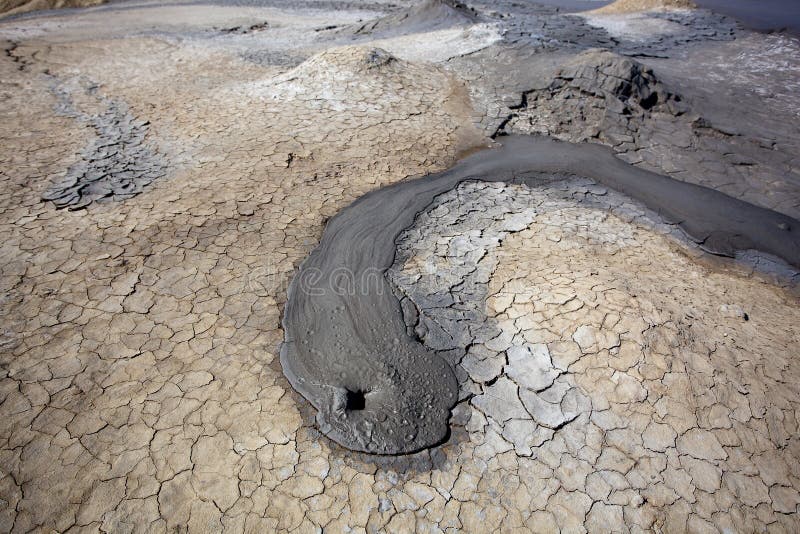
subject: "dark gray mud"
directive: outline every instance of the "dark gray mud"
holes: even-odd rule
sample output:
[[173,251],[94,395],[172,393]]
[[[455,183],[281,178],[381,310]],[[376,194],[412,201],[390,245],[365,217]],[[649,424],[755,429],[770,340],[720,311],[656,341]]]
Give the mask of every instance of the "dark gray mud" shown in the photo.
[[675,180],[630,165],[616,158],[609,149],[596,145],[576,145],[536,137],[510,136],[500,138],[502,147],[476,153],[445,172],[394,185],[365,195],[329,221],[320,243],[303,264],[290,287],[284,316],[285,342],[281,355],[282,369],[293,386],[318,410],[317,420],[322,432],[348,449],[380,454],[405,454],[438,444],[448,437],[450,410],[457,401],[458,389],[450,354],[432,352],[408,334],[401,307],[383,274],[394,262],[396,239],[436,197],[468,179],[525,183],[529,180],[541,180],[541,174],[571,175],[589,178],[638,200],[713,254],[732,256],[744,251],[755,250],[782,258],[794,267],[800,266],[800,221],[735,199],[711,189]]

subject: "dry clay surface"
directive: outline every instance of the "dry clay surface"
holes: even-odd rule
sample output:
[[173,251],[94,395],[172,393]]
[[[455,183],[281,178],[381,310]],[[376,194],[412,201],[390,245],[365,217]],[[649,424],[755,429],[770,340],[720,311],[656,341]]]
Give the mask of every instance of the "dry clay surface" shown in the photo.
[[[609,530],[719,531],[796,531],[798,496],[796,390],[797,300],[759,278],[703,267],[651,225],[539,192],[511,190],[522,213],[488,255],[473,317],[453,329],[485,324],[502,334],[493,350],[462,369],[463,401],[451,440],[440,448],[400,458],[376,458],[344,451],[319,435],[307,405],[292,391],[277,362],[281,312],[290,275],[319,240],[325,220],[371,189],[450,166],[460,151],[486,143],[472,122],[474,101],[451,69],[392,56],[368,46],[320,52],[308,37],[331,22],[349,26],[365,16],[362,12],[304,12],[195,6],[184,21],[173,8],[142,10],[143,20],[164,19],[164,27],[112,39],[109,24],[30,21],[28,26],[4,26],[0,66],[0,325],[0,531],[212,532],[487,531]],[[63,180],[91,180],[91,201],[75,212],[40,198]],[[516,411],[506,419],[490,396],[530,390],[499,407]],[[498,37],[484,28],[467,42],[489,47]],[[546,380],[532,385],[519,375],[533,366]],[[114,28],[131,29],[141,22],[117,13]],[[192,26],[199,38],[176,39],[170,31]],[[274,32],[271,47],[251,46],[262,32]],[[203,38],[234,28],[222,47]],[[526,347],[512,363],[505,360],[513,346]],[[504,197],[482,190],[487,202]],[[643,278],[630,279],[631,264]],[[479,359],[488,370],[478,376]]]
[[697,253],[667,227],[656,224],[642,209],[596,184],[568,182],[536,188],[470,182],[441,197],[400,240],[398,259],[390,274],[399,293],[414,304],[407,322],[430,349],[467,352],[461,362],[462,403],[454,410],[468,437],[460,452],[488,462],[505,457],[497,477],[521,483],[504,488],[500,502],[515,499],[529,503],[530,527],[543,532],[574,531],[758,532],[769,530],[792,532],[798,530],[798,460],[796,375],[800,371],[794,347],[799,337],[797,299],[739,271],[711,272],[696,262]]
[[[61,46],[40,63],[30,59],[34,49],[14,48],[2,61],[4,86],[2,111],[3,235],[2,448],[2,531],[25,532],[37,527],[60,530],[154,531],[185,527],[200,532],[223,528],[256,532],[386,524],[409,502],[402,491],[420,487],[422,503],[435,498],[430,471],[411,479],[336,455],[304,420],[276,361],[280,339],[280,309],[291,271],[317,242],[325,218],[370,189],[408,176],[442,169],[475,134],[465,114],[464,88],[437,67],[392,61],[374,63],[373,50],[354,48],[326,53],[286,76],[273,79],[260,69],[223,56],[205,56],[150,41],[118,43],[150,52],[130,68],[140,70],[145,62],[177,64],[170,74],[144,69],[149,79],[141,85],[113,67],[116,58],[108,48],[80,71],[87,77],[114,71],[119,77],[105,78],[104,90],[124,98],[133,116],[148,119],[161,154],[173,165],[173,175],[126,202],[95,203],[86,211],[58,211],[40,199],[52,177],[60,176],[95,139],[95,130],[53,111],[59,100],[47,87],[75,67],[60,68],[71,53],[83,56],[83,50]],[[105,109],[80,81],[68,87],[81,110]],[[440,515],[448,501],[439,494]],[[394,521],[413,520],[413,512]]]
[[0,4],[0,17],[24,13],[37,10],[42,10],[64,8],[73,8],[94,6],[102,4],[106,0],[3,0]]

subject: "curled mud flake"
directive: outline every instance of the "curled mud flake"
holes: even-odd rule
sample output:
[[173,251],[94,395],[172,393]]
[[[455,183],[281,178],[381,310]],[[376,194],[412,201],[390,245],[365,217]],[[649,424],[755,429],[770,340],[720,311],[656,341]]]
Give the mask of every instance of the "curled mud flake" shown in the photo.
[[[65,84],[55,80],[51,89],[58,99],[56,111],[91,126],[95,136],[82,151],[79,161],[68,168],[64,176],[55,179],[40,197],[45,201],[52,201],[58,208],[81,209],[96,201],[111,200],[121,201],[139,194],[153,181],[166,175],[166,164],[153,145],[146,140],[149,130],[149,122],[135,117],[124,102],[98,96],[96,86],[83,84],[78,88],[72,86],[76,83]],[[72,91],[80,91],[94,100],[103,110],[94,116],[81,111],[73,101]]]

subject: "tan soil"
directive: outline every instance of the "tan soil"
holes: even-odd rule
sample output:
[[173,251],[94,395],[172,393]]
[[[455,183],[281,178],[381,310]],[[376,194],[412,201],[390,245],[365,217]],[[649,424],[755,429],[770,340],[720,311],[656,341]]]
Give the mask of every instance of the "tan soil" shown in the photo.
[[[470,121],[474,112],[463,84],[442,68],[353,47],[324,52],[294,68],[256,64],[204,41],[106,37],[98,14],[85,13],[65,25],[63,41],[53,34],[4,43],[0,61],[0,375],[0,532],[59,531],[154,532],[369,532],[606,531],[628,524],[630,531],[692,531],[797,532],[800,479],[797,402],[798,301],[754,277],[700,267],[662,235],[595,210],[566,205],[550,212],[498,248],[502,263],[488,281],[487,315],[541,344],[573,347],[569,376],[592,399],[592,418],[562,427],[534,458],[521,456],[493,429],[457,436],[446,447],[402,460],[364,459],[323,440],[281,372],[277,359],[286,282],[318,241],[326,220],[370,190],[452,165],[458,153],[483,141]],[[83,211],[57,210],[39,195],[83,154],[94,129],[56,110],[65,94],[81,112],[94,118],[106,110],[98,95],[126,103],[135,118],[149,121],[148,139],[170,164],[170,174],[133,199],[95,204]],[[300,39],[320,23],[269,11],[274,33]],[[169,19],[177,7],[117,13],[112,26],[135,25],[145,16]],[[220,27],[225,10],[196,7],[181,14]]]
[[690,0],[617,0],[616,2],[590,12],[596,14],[618,14],[648,11],[659,11],[675,9],[693,9],[697,6]]

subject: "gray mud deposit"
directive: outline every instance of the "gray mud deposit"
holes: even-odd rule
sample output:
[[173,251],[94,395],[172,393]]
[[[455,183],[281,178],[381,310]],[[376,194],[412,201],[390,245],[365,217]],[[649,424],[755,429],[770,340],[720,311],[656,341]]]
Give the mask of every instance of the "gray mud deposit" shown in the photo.
[[580,53],[561,67],[547,87],[523,93],[521,103],[512,108],[512,113],[500,127],[499,132],[544,135],[571,142],[591,142],[609,146],[625,161],[649,170],[720,190],[731,196],[796,217],[800,211],[786,201],[796,197],[799,178],[791,151],[776,150],[775,142],[749,131],[746,126],[720,124],[699,112],[696,103],[680,94],[675,84],[667,85],[661,82],[652,69],[633,59],[607,51],[594,49]]
[[525,183],[547,174],[587,177],[637,200],[677,227],[709,253],[730,256],[752,249],[782,258],[794,266],[800,266],[800,238],[795,230],[800,223],[790,217],[748,204],[707,188],[675,180],[629,165],[613,156],[609,149],[595,145],[575,145],[533,137],[512,136],[500,138],[504,146],[470,156],[448,171],[398,184],[367,194],[329,221],[319,246],[308,257],[290,286],[284,317],[285,343],[280,356],[284,371],[291,384],[315,406],[321,431],[347,448],[378,454],[404,454],[435,445],[447,439],[450,409],[455,405],[459,392],[454,367],[458,355],[430,351],[408,333],[401,305],[383,274],[394,264],[397,238],[437,196],[468,179]]
[[492,2],[476,2],[472,5],[489,19],[498,21],[502,25],[505,41],[511,45],[553,50],[570,48],[576,50],[597,47],[605,47],[622,54],[633,56],[654,57],[668,55],[671,50],[693,43],[732,40],[738,31],[735,22],[721,15],[705,10],[696,10],[690,13],[678,11],[646,14],[652,22],[658,22],[657,26],[670,29],[664,33],[648,35],[646,39],[614,36],[605,29],[592,25],[584,18],[575,14],[563,12],[556,7],[535,2],[516,2],[512,0],[501,0]]
[[74,102],[70,91],[79,90],[55,80],[52,90],[58,99],[56,110],[59,114],[70,117],[92,129],[93,137],[80,154],[80,160],[68,168],[63,176],[54,179],[42,196],[42,200],[51,201],[59,208],[74,210],[84,208],[93,202],[110,200],[121,201],[139,194],[152,182],[166,175],[166,164],[153,145],[146,140],[149,128],[148,121],[139,119],[133,115],[125,102],[108,98],[98,93],[98,87],[90,83],[82,92],[100,108],[96,115],[83,112]]
[[356,35],[398,35],[435,30],[457,26],[463,26],[475,23],[478,19],[477,12],[469,8],[464,4],[455,0],[426,0],[421,3],[392,14],[361,24],[355,25],[349,29]]

